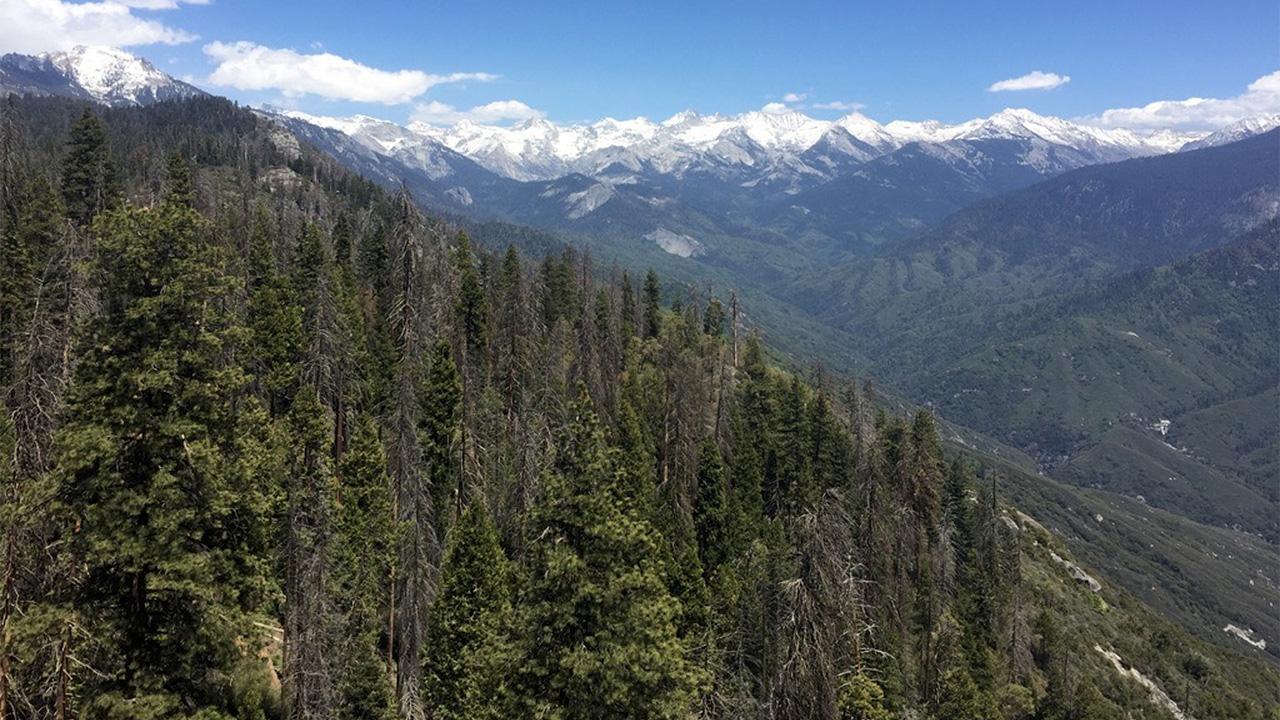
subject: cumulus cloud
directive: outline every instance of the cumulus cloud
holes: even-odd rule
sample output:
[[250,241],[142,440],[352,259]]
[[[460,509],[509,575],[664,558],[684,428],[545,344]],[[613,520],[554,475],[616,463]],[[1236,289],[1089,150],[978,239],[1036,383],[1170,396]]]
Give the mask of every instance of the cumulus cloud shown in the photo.
[[7,52],[31,53],[68,49],[77,45],[111,45],[120,47],[155,44],[179,44],[196,40],[196,35],[135,14],[134,9],[148,10],[171,9],[179,5],[178,0],[111,0],[77,3],[60,0],[0,0],[0,47]]
[[505,122],[541,118],[545,117],[545,113],[517,100],[501,100],[473,107],[467,110],[461,110],[451,105],[436,101],[421,103],[415,107],[411,117],[413,121],[440,126],[451,125],[463,120],[484,124],[497,124]]
[[782,96],[782,101],[786,103],[796,103],[804,101],[807,97],[806,93],[789,92]]
[[766,104],[762,107],[761,111],[768,114],[781,114],[790,111],[787,105],[781,102],[771,102]]
[[244,90],[277,90],[288,96],[316,95],[327,99],[390,104],[407,103],[440,84],[495,80],[497,76],[486,73],[455,73],[444,75],[431,74],[418,70],[380,70],[328,52],[306,54],[290,49],[275,49],[249,42],[242,41],[233,43],[213,42],[204,47],[205,54],[219,64],[207,80],[210,84]]
[[811,107],[821,110],[830,110],[846,112],[852,112],[862,110],[865,106],[863,103],[839,101],[829,101],[827,102],[815,103]]
[[1032,90],[1046,90],[1058,87],[1070,82],[1069,76],[1035,70],[1021,76],[1007,79],[994,83],[987,88],[987,92],[1019,91]]
[[1242,94],[1227,98],[1207,98],[1193,97],[1181,100],[1160,100],[1138,107],[1108,109],[1096,115],[1080,118],[1084,122],[1100,126],[1141,129],[1215,130],[1243,119],[1280,113],[1280,71],[1274,71],[1250,83]]

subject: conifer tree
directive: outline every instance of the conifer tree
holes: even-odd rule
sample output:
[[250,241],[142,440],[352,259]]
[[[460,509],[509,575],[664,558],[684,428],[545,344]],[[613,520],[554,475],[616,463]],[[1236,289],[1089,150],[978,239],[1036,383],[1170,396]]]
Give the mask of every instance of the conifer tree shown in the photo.
[[296,395],[288,417],[290,440],[287,473],[287,526],[284,550],[286,612],[285,617],[284,704],[289,717],[298,720],[325,720],[333,717],[338,704],[337,681],[339,670],[332,652],[334,634],[340,631],[329,574],[333,568],[336,491],[329,454],[330,422],[313,388],[307,387]]
[[713,297],[709,302],[704,316],[703,325],[704,333],[710,336],[718,338],[723,334],[724,328],[724,310],[720,301]]
[[736,532],[734,519],[735,509],[730,498],[726,475],[719,449],[713,439],[708,438],[703,442],[699,451],[699,463],[697,479],[697,501],[695,505],[694,518],[700,558],[704,573],[709,577],[723,564],[733,557],[736,549],[734,543]]
[[499,696],[506,641],[503,634],[508,630],[511,608],[507,563],[482,498],[476,498],[467,507],[449,533],[439,592],[431,611],[424,671],[424,688],[427,704],[435,720],[480,720],[502,717]]
[[392,565],[395,547],[392,500],[384,452],[373,419],[364,416],[358,419],[349,449],[342,457],[336,535],[333,556],[333,580],[341,626],[339,653],[342,669],[338,685],[340,717],[355,720],[386,720],[393,715],[394,705],[386,671],[379,652],[379,644],[385,633],[392,582]]
[[508,246],[499,274],[500,302],[496,312],[497,322],[495,337],[497,366],[496,377],[501,384],[506,407],[509,417],[520,407],[521,391],[525,383],[528,359],[525,352],[526,310],[525,305],[523,271],[519,253],[514,246]]
[[164,197],[166,202],[180,207],[195,208],[195,191],[190,168],[184,158],[179,153],[175,152],[168,157]]
[[62,192],[67,214],[78,225],[86,228],[99,213],[116,205],[120,194],[119,181],[108,147],[105,127],[97,115],[87,106],[80,118],[71,128],[66,152],[62,165]]
[[241,610],[233,590],[243,585],[224,555],[237,549],[221,531],[236,503],[228,479],[226,431],[235,425],[229,398],[241,385],[238,369],[223,364],[230,325],[219,301],[229,289],[202,219],[188,208],[166,204],[150,210],[128,209],[107,213],[97,225],[102,312],[86,338],[60,440],[60,495],[80,528],[68,538],[86,572],[73,601],[87,633],[96,639],[87,661],[101,673],[83,677],[91,715],[102,717],[162,717],[184,709],[225,707],[228,701],[210,670],[229,667],[238,655],[234,641]]
[[645,337],[658,337],[661,331],[661,316],[660,312],[661,292],[658,276],[654,270],[650,269],[646,275],[643,292],[644,331]]
[[938,720],[994,720],[997,716],[993,700],[988,694],[981,692],[964,668],[957,668],[949,671],[942,676],[933,715]]
[[621,290],[622,300],[621,310],[622,318],[622,330],[624,338],[629,338],[634,336],[637,330],[636,321],[636,298],[629,274],[624,270],[622,277],[622,286]]
[[483,364],[488,340],[488,302],[476,271],[469,238],[465,233],[459,233],[455,253],[455,263],[459,276],[459,286],[455,309],[456,320],[461,333],[469,364]]
[[890,720],[891,716],[884,706],[884,694],[878,684],[864,673],[860,671],[851,675],[842,685],[839,698],[840,720]]
[[512,667],[512,716],[572,719],[604,717],[651,718],[683,718],[688,712],[693,679],[674,627],[678,609],[665,588],[651,526],[607,491],[614,470],[595,416],[584,398],[573,406],[568,424],[560,431],[554,468],[544,479],[544,490],[534,511],[529,575],[517,609],[517,652]]
[[19,197],[12,198],[15,214],[0,232],[0,384],[7,384],[20,334],[27,325],[34,293],[62,235],[62,207],[58,196],[42,176],[37,176]]
[[462,409],[462,380],[448,343],[440,342],[435,345],[418,396],[420,404],[418,437],[421,444],[421,455],[438,520],[436,530],[442,534],[447,530],[445,519],[454,516],[465,499],[465,489],[460,486],[462,475],[457,453]]

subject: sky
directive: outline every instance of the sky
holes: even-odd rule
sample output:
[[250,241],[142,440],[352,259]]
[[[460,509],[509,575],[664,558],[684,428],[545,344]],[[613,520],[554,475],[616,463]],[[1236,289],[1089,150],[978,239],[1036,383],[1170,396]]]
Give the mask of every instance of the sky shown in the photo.
[[368,114],[393,120],[449,124],[461,119],[505,123],[541,116],[561,123],[642,116],[660,120],[683,110],[731,114],[782,104],[825,119],[856,110],[881,122],[898,119],[958,122],[1013,107],[1105,125],[1139,128],[1213,129],[1245,116],[1280,112],[1280,6],[1273,0],[1125,2],[847,2],[717,0],[482,3],[397,0],[97,0],[0,0],[0,52],[40,52],[83,43],[121,46],[150,60],[161,69],[210,91],[255,105],[269,104],[324,115]]

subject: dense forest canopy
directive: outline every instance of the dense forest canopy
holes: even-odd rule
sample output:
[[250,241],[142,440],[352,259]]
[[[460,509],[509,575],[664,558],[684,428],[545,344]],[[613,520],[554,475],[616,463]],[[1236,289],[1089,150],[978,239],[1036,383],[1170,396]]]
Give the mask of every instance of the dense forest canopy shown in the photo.
[[[568,248],[526,257],[516,245],[473,244],[464,231],[425,214],[405,192],[388,192],[346,172],[261,118],[214,98],[99,114],[62,100],[8,100],[0,117],[0,432],[4,560],[0,609],[0,718],[844,718],[1274,718],[1280,685],[1275,672],[1194,640],[1120,595],[1116,607],[1071,577],[1048,532],[1001,500],[999,473],[944,451],[931,413],[886,414],[871,387],[815,371],[807,379],[771,367],[734,294],[665,286],[653,271],[639,278]],[[1121,673],[1107,652],[1142,667],[1165,696]]]

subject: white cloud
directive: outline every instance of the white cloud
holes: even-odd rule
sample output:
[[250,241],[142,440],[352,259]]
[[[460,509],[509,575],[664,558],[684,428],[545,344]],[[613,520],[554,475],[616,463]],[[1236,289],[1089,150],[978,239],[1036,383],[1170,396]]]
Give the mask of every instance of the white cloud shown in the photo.
[[115,2],[133,8],[147,10],[158,10],[177,9],[181,4],[192,5],[205,5],[210,4],[211,0],[112,0]]
[[409,102],[439,84],[494,80],[497,76],[485,73],[457,73],[438,75],[416,70],[387,71],[371,67],[328,52],[306,54],[290,49],[275,49],[249,42],[242,41],[233,43],[212,42],[204,47],[205,54],[219,63],[209,78],[210,84],[245,90],[278,90],[288,96],[317,95],[328,99],[395,104]]
[[1084,122],[1105,127],[1117,127],[1142,129],[1214,130],[1247,118],[1280,113],[1280,71],[1275,71],[1250,83],[1243,94],[1227,98],[1204,98],[1194,97],[1181,100],[1164,100],[1149,103],[1140,107],[1108,109],[1098,114],[1078,119]]
[[761,111],[767,114],[780,114],[788,112],[790,109],[784,103],[778,102],[771,102],[766,104],[762,107]]
[[177,0],[107,0],[99,2],[72,3],[61,0],[0,0],[0,48],[7,52],[32,53],[68,49],[77,45],[110,45],[119,47],[154,44],[178,44],[196,40],[195,34],[135,15],[133,9],[169,9],[179,6]]
[[782,96],[783,103],[796,103],[804,101],[807,97],[807,93],[801,93],[789,92]]
[[1044,72],[1036,70],[1021,76],[1000,81],[993,84],[986,88],[988,92],[1038,90],[1046,90],[1070,83],[1070,76]]
[[838,101],[830,101],[828,102],[816,103],[812,105],[813,108],[823,110],[831,110],[847,112],[852,112],[862,110],[865,106],[863,103]]
[[518,121],[545,117],[545,113],[517,100],[501,100],[473,107],[468,110],[460,110],[453,106],[437,101],[431,101],[419,104],[415,107],[411,117],[413,121],[440,126],[451,125],[463,120],[467,120],[482,124],[496,124],[509,121]]

